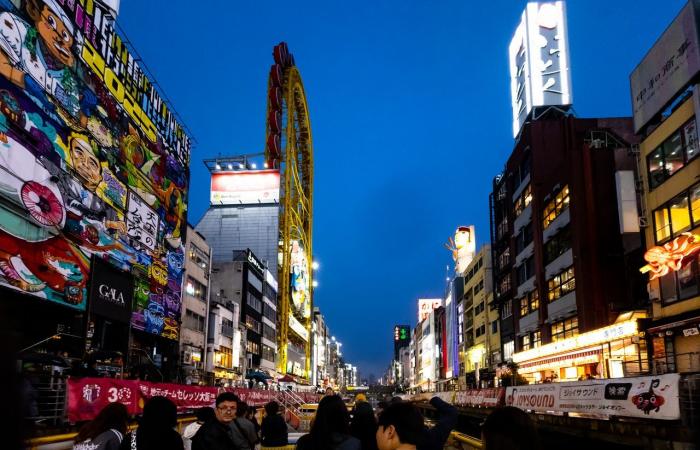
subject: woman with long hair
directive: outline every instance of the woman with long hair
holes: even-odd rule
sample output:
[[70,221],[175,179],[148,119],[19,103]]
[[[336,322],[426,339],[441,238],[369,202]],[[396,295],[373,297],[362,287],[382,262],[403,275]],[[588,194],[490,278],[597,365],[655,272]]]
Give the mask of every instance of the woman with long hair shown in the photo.
[[140,421],[137,429],[128,434],[122,443],[121,450],[184,450],[183,440],[177,431],[174,429],[177,423],[177,409],[175,404],[170,400],[164,397],[156,396],[148,400],[143,409],[143,415]]
[[126,406],[120,403],[110,403],[102,409],[96,417],[81,428],[74,441],[73,450],[117,450],[120,446],[127,429],[128,413]]
[[378,427],[376,418],[373,409],[369,403],[365,401],[358,401],[355,406],[351,423],[350,428],[351,435],[360,440],[362,446],[362,450],[377,450],[376,432]]
[[350,423],[349,416],[346,405],[340,397],[336,395],[330,395],[323,398],[320,402],[309,434],[304,435],[298,440],[296,450],[361,450],[361,444],[358,439],[350,435]]
[[541,450],[539,435],[536,425],[527,413],[520,409],[510,406],[495,409],[486,419],[482,425],[482,439],[485,450]]

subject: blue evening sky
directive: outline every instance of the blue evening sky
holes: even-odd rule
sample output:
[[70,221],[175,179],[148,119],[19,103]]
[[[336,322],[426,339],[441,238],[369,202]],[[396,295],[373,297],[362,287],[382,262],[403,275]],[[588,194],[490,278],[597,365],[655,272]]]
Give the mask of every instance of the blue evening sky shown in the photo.
[[[522,0],[411,0],[254,2],[246,1],[122,0],[119,22],[199,142],[192,153],[189,221],[196,223],[208,206],[209,175],[200,160],[218,155],[258,152],[264,148],[266,89],[272,47],[283,39],[289,46],[303,77],[309,105],[315,153],[314,252],[321,264],[315,298],[336,338],[343,342],[343,355],[366,375],[380,375],[391,360],[393,324],[416,322],[417,297],[444,295],[446,266],[452,259],[443,245],[458,225],[474,224],[479,245],[489,241],[488,198],[493,177],[501,171],[512,148],[511,118],[507,48],[526,1]],[[567,5],[575,111],[582,117],[631,115],[628,75],[680,9],[685,0],[570,0]]]

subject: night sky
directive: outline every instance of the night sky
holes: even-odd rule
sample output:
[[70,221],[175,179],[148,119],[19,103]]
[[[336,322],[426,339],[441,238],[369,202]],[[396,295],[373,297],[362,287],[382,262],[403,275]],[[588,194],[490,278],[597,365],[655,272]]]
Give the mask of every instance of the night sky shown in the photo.
[[[343,343],[343,355],[364,374],[380,376],[391,360],[393,324],[416,324],[416,298],[444,295],[446,267],[452,260],[443,245],[458,225],[475,224],[478,246],[489,241],[488,198],[493,177],[501,171],[513,146],[507,49],[526,1],[401,0],[286,2],[148,0],[123,0],[118,21],[198,141],[192,153],[189,221],[196,224],[208,206],[209,176],[201,160],[217,156],[264,151],[266,87],[273,45],[286,40],[302,75],[310,109],[315,161],[314,220],[314,254],[321,265],[315,297],[335,337]],[[684,0],[571,0],[567,3],[574,107],[580,117],[630,116],[629,74],[682,7]]]

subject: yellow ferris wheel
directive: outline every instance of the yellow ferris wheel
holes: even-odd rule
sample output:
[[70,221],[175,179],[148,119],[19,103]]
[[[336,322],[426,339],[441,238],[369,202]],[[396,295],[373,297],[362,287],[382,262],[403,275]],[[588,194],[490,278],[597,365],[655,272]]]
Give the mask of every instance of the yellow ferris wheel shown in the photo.
[[[280,170],[280,197],[278,267],[279,300],[278,305],[278,372],[290,373],[307,379],[311,378],[311,331],[313,304],[312,240],[313,204],[313,147],[308,108],[301,76],[295,64],[293,55],[289,53],[286,43],[282,42],[273,48],[274,63],[271,68],[268,83],[268,91],[265,158],[267,167]],[[290,355],[290,347],[295,355]]]

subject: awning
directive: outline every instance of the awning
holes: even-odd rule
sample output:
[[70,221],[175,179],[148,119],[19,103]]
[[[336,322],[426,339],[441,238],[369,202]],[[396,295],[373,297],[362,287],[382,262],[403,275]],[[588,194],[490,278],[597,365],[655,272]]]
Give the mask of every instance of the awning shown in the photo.
[[686,326],[693,325],[700,323],[700,316],[696,316],[691,318],[690,318],[665,324],[650,327],[646,332],[652,333],[678,328]]
[[590,349],[569,353],[562,355],[534,360],[523,363],[519,365],[519,369],[524,369],[539,366],[552,364],[561,362],[565,362],[573,360],[601,355],[602,349],[598,349]]

